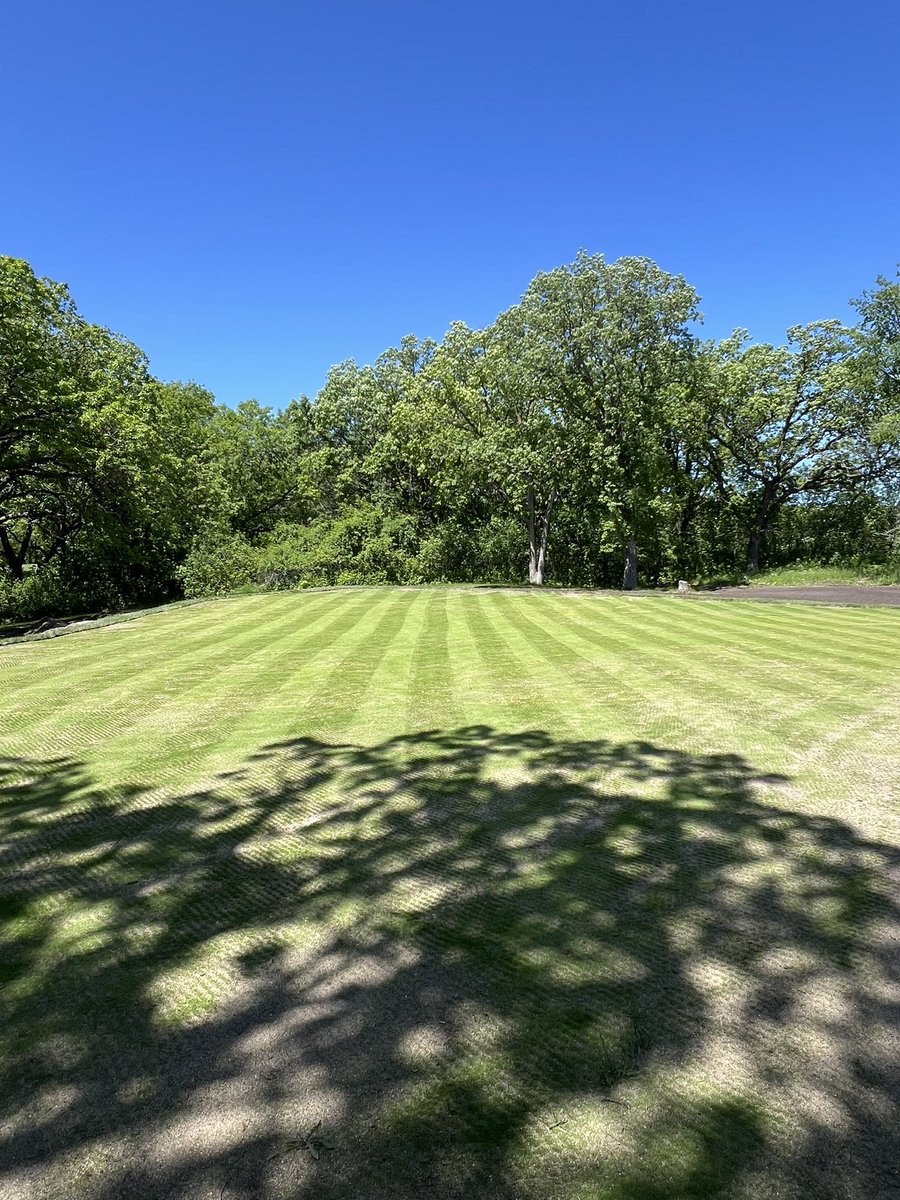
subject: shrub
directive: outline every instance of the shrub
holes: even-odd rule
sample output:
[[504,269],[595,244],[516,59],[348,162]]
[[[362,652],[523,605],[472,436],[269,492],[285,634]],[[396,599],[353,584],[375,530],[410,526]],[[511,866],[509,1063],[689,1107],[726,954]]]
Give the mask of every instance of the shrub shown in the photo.
[[258,551],[240,535],[219,533],[196,541],[188,555],[177,571],[185,596],[190,598],[223,595],[246,586],[254,581],[258,572]]
[[341,584],[376,584],[413,582],[420,578],[416,567],[417,532],[415,519],[408,516],[391,516],[369,506],[346,510],[339,518],[319,520],[308,526],[283,525],[277,528],[272,538],[259,552],[257,579],[264,588],[277,589],[299,586],[323,586]]
[[76,611],[78,606],[78,598],[72,596],[61,584],[55,572],[26,574],[23,579],[16,581],[5,579],[0,582],[0,618],[13,621],[29,621],[48,616],[56,616]]

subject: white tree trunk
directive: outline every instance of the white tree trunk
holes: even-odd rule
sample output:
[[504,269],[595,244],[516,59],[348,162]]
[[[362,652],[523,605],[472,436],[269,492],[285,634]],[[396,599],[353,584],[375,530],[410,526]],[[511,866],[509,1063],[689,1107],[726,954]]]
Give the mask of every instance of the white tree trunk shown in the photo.
[[543,512],[540,516],[536,516],[534,492],[530,487],[526,495],[526,511],[529,541],[529,584],[540,587],[544,581],[546,570],[550,520],[556,497],[555,490],[551,491]]

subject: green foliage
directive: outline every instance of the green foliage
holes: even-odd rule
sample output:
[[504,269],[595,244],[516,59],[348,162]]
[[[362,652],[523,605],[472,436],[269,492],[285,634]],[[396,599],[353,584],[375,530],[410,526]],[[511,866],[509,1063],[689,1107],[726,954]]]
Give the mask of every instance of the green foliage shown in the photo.
[[523,568],[521,523],[514,517],[495,514],[472,529],[451,521],[436,525],[421,541],[417,557],[417,573],[424,582],[452,582],[522,583],[526,577]]
[[26,622],[65,613],[75,613],[84,607],[84,596],[76,590],[66,586],[60,579],[57,571],[52,568],[40,573],[25,573],[21,579],[0,578],[0,620],[14,620]]
[[222,499],[207,453],[208,424],[214,410],[212,396],[195,385],[163,385],[149,376],[144,355],[131,343],[81,318],[63,285],[36,278],[26,263],[7,258],[0,259],[0,558],[5,579],[20,584],[28,573],[38,572],[43,582],[6,590],[21,613],[30,609],[37,594],[89,608],[175,594],[174,566],[204,523],[213,519]]
[[851,330],[832,320],[790,330],[786,346],[752,345],[741,330],[717,345],[696,340],[697,295],[686,281],[643,258],[606,259],[581,253],[573,263],[537,275],[519,301],[482,330],[454,323],[440,344],[407,336],[366,367],[349,361],[333,367],[316,399],[299,398],[277,413],[251,400],[229,410],[197,384],[156,381],[138,347],[80,316],[64,284],[38,278],[24,261],[0,257],[0,606],[8,615],[61,614],[251,588],[431,581],[524,581],[594,587],[699,580],[805,560],[828,563],[889,562],[900,552],[900,282],[882,278],[856,302],[861,321]]
[[190,598],[195,597],[224,595],[239,589],[253,581],[258,572],[258,552],[242,535],[218,532],[197,541],[177,570],[185,596]]
[[306,527],[282,526],[261,549],[256,577],[263,588],[275,590],[297,586],[326,586],[340,584],[412,583],[422,581],[416,570],[415,554],[418,543],[415,518],[408,516],[390,517],[370,505],[349,509],[336,518],[323,518]]
[[861,561],[854,564],[829,564],[797,562],[789,565],[771,568],[757,574],[752,578],[751,583],[756,586],[771,585],[788,585],[805,586],[835,584],[862,584],[875,585],[900,584],[900,560],[893,563],[878,564]]
[[219,406],[212,421],[211,436],[215,466],[220,477],[225,509],[233,529],[250,538],[270,532],[281,521],[306,521],[315,511],[314,485],[298,473],[298,464],[313,444],[311,405],[307,400],[293,401],[283,413],[277,414],[253,401],[244,402],[234,410]]
[[859,336],[866,352],[864,364],[872,372],[871,381],[878,394],[890,408],[890,414],[895,420],[899,415],[896,403],[900,395],[900,269],[892,281],[883,275],[878,277],[875,289],[866,292],[854,302],[860,316]]

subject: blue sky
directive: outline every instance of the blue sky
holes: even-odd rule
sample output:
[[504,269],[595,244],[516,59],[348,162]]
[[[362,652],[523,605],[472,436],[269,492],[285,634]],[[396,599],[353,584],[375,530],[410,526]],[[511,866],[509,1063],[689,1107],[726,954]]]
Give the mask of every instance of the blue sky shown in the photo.
[[128,336],[147,352],[156,375],[201,381],[227,404],[251,397],[276,406],[322,385],[328,366],[348,357],[367,362],[406,333],[439,337],[454,318],[482,325],[516,300],[536,271],[571,261],[580,247],[607,255],[643,254],[687,278],[700,292],[709,337],[746,325],[757,339],[780,340],[787,325],[831,315],[851,319],[847,301],[900,261],[900,19],[895,2],[672,3],[389,0],[188,0],[145,3],[33,0],[5,6],[3,32],[0,252],[27,258],[39,273],[68,282],[83,314]]

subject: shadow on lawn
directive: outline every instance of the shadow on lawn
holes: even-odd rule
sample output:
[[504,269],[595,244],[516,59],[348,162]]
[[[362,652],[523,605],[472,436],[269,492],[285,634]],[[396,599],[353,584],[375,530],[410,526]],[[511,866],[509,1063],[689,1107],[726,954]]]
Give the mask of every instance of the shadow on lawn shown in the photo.
[[301,740],[271,746],[206,792],[158,800],[136,788],[102,795],[78,763],[9,761],[0,791],[1,978],[0,1183],[12,1196],[173,1197],[608,1197],[612,1200],[681,1200],[708,1195],[883,1197],[898,1194],[897,959],[899,851],[863,839],[843,822],[792,812],[754,797],[764,780],[736,755],[693,756],[649,745],[558,741],[541,732],[510,734],[476,727],[424,732],[369,747]]

